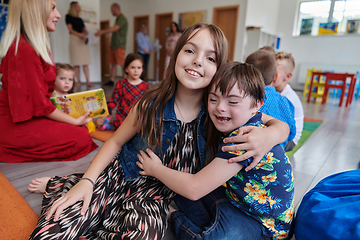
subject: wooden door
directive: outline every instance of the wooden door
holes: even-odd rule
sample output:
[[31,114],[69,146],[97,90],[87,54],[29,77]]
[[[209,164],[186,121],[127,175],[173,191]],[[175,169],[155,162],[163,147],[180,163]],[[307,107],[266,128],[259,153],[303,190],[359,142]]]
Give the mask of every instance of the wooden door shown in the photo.
[[239,5],[235,5],[237,6],[230,6],[224,7],[214,8],[213,17],[213,24],[221,28],[229,42],[229,53],[228,58],[229,62],[234,60],[234,55],[236,39],[236,34],[238,17]]
[[[149,24],[149,15],[144,15],[142,16],[135,16],[134,19],[133,44],[133,52],[136,53],[137,53],[137,47],[136,35],[140,30],[140,28],[141,24],[145,23],[147,27],[147,35],[149,36],[150,29]],[[148,79],[148,70],[143,80],[147,81]]]
[[[103,34],[100,39],[101,53],[101,74],[102,76],[109,77],[110,75],[110,68],[108,58],[109,60],[108,56],[110,45],[110,35],[108,34]],[[100,29],[108,29],[110,26],[110,21],[108,20],[104,20],[100,22]],[[102,80],[104,79],[103,77]]]
[[159,39],[159,42],[162,47],[159,54],[159,61],[157,58],[157,53],[153,53],[154,65],[154,74],[153,79],[156,80],[162,80],[164,76],[164,70],[166,51],[165,49],[167,36],[167,32],[169,32],[170,25],[173,20],[173,13],[165,13],[163,14],[156,14],[155,19],[155,39]]

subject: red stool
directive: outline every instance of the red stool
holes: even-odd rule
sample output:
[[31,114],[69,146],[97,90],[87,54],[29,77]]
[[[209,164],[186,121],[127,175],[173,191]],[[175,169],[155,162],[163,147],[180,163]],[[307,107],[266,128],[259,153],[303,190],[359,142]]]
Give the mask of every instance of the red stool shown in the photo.
[[[322,105],[326,102],[329,89],[330,88],[341,89],[341,93],[340,98],[339,107],[343,105],[342,104],[345,94],[347,86],[346,82],[348,78],[351,78],[351,80],[348,92],[346,104],[346,108],[349,104],[351,104],[354,92],[355,85],[356,81],[356,74],[350,74],[344,73],[346,74],[340,73],[332,73],[328,72],[327,74],[326,72],[326,77],[324,89],[324,93],[322,97]],[[329,83],[331,82],[329,81],[337,81],[335,82]],[[340,81],[340,84],[336,84],[339,83]]]

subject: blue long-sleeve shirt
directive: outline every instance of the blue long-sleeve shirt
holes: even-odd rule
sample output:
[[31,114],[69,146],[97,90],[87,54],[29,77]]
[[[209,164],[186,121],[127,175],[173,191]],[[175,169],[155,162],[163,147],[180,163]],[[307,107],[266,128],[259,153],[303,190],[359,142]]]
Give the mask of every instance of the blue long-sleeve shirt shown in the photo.
[[138,45],[137,52],[143,54],[148,54],[142,50],[144,49],[148,52],[152,49],[149,37],[147,35],[142,32],[138,32],[136,35],[136,40]]
[[265,86],[265,92],[266,98],[263,105],[259,111],[273,117],[286,123],[287,123],[290,129],[290,132],[287,140],[281,144],[284,149],[288,141],[292,141],[296,134],[295,111],[293,104],[285,97],[278,93],[274,87],[270,86]]

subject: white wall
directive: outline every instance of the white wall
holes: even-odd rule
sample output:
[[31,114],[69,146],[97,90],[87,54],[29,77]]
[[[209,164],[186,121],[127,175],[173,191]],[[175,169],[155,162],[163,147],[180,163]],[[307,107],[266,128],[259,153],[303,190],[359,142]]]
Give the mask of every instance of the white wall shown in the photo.
[[[64,1],[64,0],[56,1],[57,7],[61,15],[61,19],[59,19],[55,32],[51,33],[50,38],[54,61],[64,63],[70,63],[69,44],[69,40],[70,36],[65,22],[65,15],[67,14],[71,0]],[[89,65],[90,81],[93,82],[101,82],[101,68],[100,47],[99,43],[95,44],[89,44],[89,48],[91,60],[91,65]],[[98,11],[100,7],[100,0],[77,0],[81,7],[96,10]],[[99,28],[99,12],[97,15],[97,25],[85,23],[87,30],[93,32]],[[80,77],[82,82],[85,82],[85,77],[81,68],[81,73]]]
[[[99,28],[99,24],[101,20],[110,20],[110,26],[114,24],[115,20],[110,11],[110,7],[112,3],[117,2],[121,7],[122,12],[127,18],[129,23],[127,41],[126,54],[133,52],[133,20],[134,16],[149,15],[149,36],[152,43],[154,41],[155,27],[155,15],[161,13],[166,13],[173,12],[174,21],[178,22],[179,13],[193,11],[207,10],[207,22],[212,24],[213,8],[218,7],[236,5],[240,5],[238,18],[236,42],[234,60],[240,61],[243,57],[244,46],[243,46],[245,26],[245,21],[247,5],[247,0],[222,0],[221,2],[217,0],[187,0],[179,1],[157,0],[134,0],[130,1],[110,0],[78,0],[81,7],[89,6],[99,10],[98,16],[99,20],[96,27]],[[51,34],[51,44],[55,62],[69,62],[69,36],[65,22],[65,16],[68,10],[70,0],[66,1],[58,0],[57,5],[62,17],[58,23],[56,31]],[[90,46],[90,51],[92,63],[89,67],[90,69],[90,81],[95,82],[101,82],[100,44]],[[153,78],[153,64],[154,60],[152,55],[148,68],[150,80]],[[118,75],[122,71],[118,69]],[[94,27],[87,25],[87,28]],[[82,81],[85,81],[82,75]]]
[[261,27],[263,31],[274,34],[277,30],[277,25],[279,6],[279,0],[250,0],[247,4],[247,8],[245,24],[247,28],[247,26]]
[[299,71],[301,64],[309,64],[314,63],[314,67],[316,65],[328,64],[329,66],[338,65],[348,65],[349,69],[353,69],[354,65],[357,66],[360,72],[360,49],[359,45],[360,39],[360,35],[346,36],[305,36],[293,37],[292,35],[294,23],[299,4],[299,0],[280,0],[278,19],[277,26],[277,32],[282,32],[282,37],[280,46],[280,50],[292,53],[295,60],[296,66],[293,77],[291,80],[290,84],[297,89],[302,89],[304,86],[298,83],[304,82],[304,77],[307,74]]
[[[178,21],[178,14],[182,12],[207,10],[207,22],[212,23],[213,8],[230,5],[240,5],[239,19],[237,24],[238,28],[237,33],[234,59],[238,61],[244,60],[245,34],[245,26],[258,26],[267,32],[280,34],[281,38],[280,50],[292,53],[295,59],[296,65],[293,78],[290,82],[292,86],[298,89],[302,89],[302,85],[297,81],[303,82],[302,78],[305,73],[299,71],[301,64],[313,64],[346,65],[359,66],[360,71],[360,49],[359,44],[360,36],[308,36],[292,37],[294,22],[299,4],[299,0],[227,0],[220,1],[214,0],[188,0],[178,1],[156,0],[134,0],[130,1],[110,0],[79,0],[80,5],[84,6],[87,5],[99,9],[98,20],[110,20],[111,24],[114,24],[115,19],[110,12],[110,5],[114,2],[118,2],[121,6],[123,12],[129,22],[126,53],[132,52],[133,48],[133,20],[134,16],[149,15],[150,19],[149,29],[151,42],[154,40],[155,14],[173,12],[174,21]],[[51,42],[55,61],[65,62],[69,62],[69,53],[68,49],[69,35],[65,23],[65,15],[68,9],[70,0],[66,1],[57,1],[58,8],[63,17],[59,22],[56,31],[51,34]],[[99,45],[90,46],[92,62],[90,66],[90,78],[92,82],[100,82],[101,78],[100,49]],[[148,69],[150,78],[153,76],[153,56],[150,60]]]
[[[110,7],[113,2],[116,2],[120,4],[122,12],[127,18],[129,23],[127,39],[126,54],[133,52],[133,22],[134,16],[149,15],[149,36],[152,43],[155,37],[155,16],[156,14],[173,12],[174,21],[178,22],[179,13],[194,11],[207,10],[207,22],[212,24],[213,8],[216,7],[236,5],[240,5],[237,26],[238,26],[236,40],[234,60],[241,60],[243,49],[243,42],[247,0],[224,0],[220,1],[216,0],[185,0],[179,1],[157,0],[134,0],[130,1],[108,0],[101,0],[100,11],[100,20],[110,20],[112,26],[114,23],[115,19],[110,12]],[[151,56],[148,68],[149,78],[153,80],[153,72],[154,56]],[[120,73],[119,69],[117,73]]]

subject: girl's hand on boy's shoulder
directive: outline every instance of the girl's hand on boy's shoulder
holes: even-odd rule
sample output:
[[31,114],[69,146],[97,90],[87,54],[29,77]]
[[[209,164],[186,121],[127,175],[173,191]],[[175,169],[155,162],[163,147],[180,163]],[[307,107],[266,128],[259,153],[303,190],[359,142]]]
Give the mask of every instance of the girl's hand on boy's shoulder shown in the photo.
[[249,171],[259,163],[262,158],[272,147],[268,148],[266,143],[267,141],[266,136],[264,130],[265,128],[261,128],[253,126],[245,126],[240,128],[237,136],[226,138],[224,139],[224,143],[239,143],[234,145],[224,146],[222,147],[222,151],[237,151],[246,150],[246,152],[242,155],[229,159],[229,163],[242,161],[247,159],[253,156],[253,160],[251,164],[245,168],[245,171]]
[[158,168],[163,166],[162,163],[162,162],[158,156],[150,149],[148,148],[145,152],[141,150],[139,154],[137,156],[139,160],[139,161],[136,162],[137,166],[144,170],[138,172],[142,175],[147,175],[155,177]]

